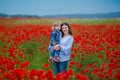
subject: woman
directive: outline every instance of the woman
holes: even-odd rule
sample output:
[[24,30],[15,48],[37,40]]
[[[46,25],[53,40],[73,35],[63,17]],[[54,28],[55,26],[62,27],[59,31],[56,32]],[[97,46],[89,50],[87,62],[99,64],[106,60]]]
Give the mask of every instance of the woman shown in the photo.
[[63,71],[66,71],[67,69],[68,62],[70,58],[71,49],[73,44],[73,39],[71,29],[68,23],[62,23],[61,26],[62,37],[60,41],[60,45],[57,45],[53,47],[48,47],[52,50],[50,51],[59,50],[60,50],[59,58],[59,62],[55,61],[53,64],[54,73],[55,75]]

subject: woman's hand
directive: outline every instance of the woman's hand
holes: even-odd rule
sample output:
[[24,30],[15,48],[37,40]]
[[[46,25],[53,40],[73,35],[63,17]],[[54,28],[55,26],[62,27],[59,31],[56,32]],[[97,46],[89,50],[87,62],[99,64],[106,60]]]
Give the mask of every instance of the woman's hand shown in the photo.
[[61,48],[61,46],[60,45],[56,45],[52,48],[55,50],[60,50]]

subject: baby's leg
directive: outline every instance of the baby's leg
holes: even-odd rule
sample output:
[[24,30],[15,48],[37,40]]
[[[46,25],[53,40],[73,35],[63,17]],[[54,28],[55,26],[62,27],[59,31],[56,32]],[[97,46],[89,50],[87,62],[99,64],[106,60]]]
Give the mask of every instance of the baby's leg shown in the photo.
[[60,61],[59,58],[60,50],[56,50],[58,51],[55,51],[55,57],[54,55],[55,60]]
[[59,56],[60,52],[60,50],[56,50],[55,52],[55,56]]
[[55,50],[54,52],[50,53],[50,59],[49,57],[48,62],[54,63],[54,60],[53,59],[55,55]]

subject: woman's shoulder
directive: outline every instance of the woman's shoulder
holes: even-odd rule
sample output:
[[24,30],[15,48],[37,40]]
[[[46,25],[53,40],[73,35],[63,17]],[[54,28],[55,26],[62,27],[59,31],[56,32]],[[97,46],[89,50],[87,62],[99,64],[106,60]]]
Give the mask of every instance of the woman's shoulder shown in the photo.
[[68,38],[70,39],[74,39],[72,35],[69,35]]

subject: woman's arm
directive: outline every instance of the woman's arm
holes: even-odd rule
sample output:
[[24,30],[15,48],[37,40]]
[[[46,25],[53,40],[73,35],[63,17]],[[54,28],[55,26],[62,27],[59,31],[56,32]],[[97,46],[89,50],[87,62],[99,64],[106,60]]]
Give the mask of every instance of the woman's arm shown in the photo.
[[70,54],[73,43],[73,37],[70,37],[65,43],[64,45],[61,45],[61,54],[67,55]]
[[69,54],[71,51],[71,50],[73,43],[74,39],[73,41],[73,37],[71,37],[67,40],[66,40],[65,44],[61,45],[58,45],[60,44],[53,46],[55,47],[49,46],[50,51],[59,50],[61,50],[61,53],[65,55]]
[[61,48],[60,44],[56,44],[58,45],[52,46],[49,45],[48,49],[50,52],[54,52],[54,50],[60,50]]

